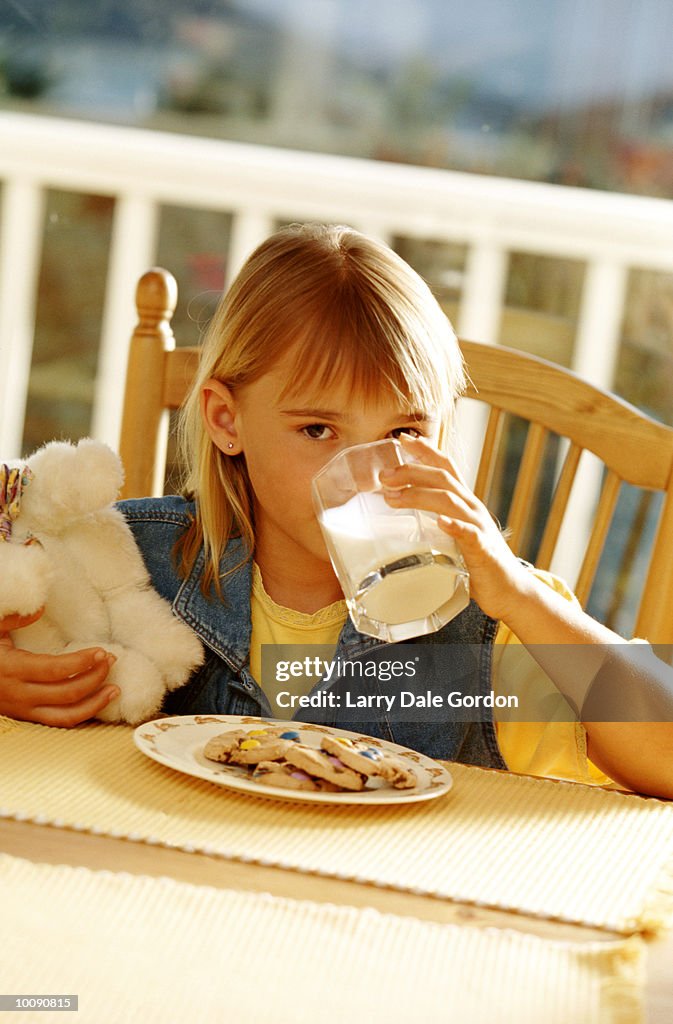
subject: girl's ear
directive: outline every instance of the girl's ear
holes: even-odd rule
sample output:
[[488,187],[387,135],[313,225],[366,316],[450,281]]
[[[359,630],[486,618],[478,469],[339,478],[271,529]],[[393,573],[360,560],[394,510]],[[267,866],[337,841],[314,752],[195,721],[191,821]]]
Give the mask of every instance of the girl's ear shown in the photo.
[[236,423],[236,402],[232,391],[224,384],[214,378],[209,378],[203,385],[201,393],[201,410],[206,431],[215,445],[225,454],[234,456],[243,451],[239,441]]

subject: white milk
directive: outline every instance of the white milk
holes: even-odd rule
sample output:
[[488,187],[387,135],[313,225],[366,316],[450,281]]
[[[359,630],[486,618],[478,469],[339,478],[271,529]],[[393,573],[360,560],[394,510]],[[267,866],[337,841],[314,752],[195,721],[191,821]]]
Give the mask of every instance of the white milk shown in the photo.
[[[391,625],[427,619],[440,609],[451,617],[467,605],[467,577],[454,541],[439,529],[434,514],[407,509],[395,509],[388,505],[381,492],[363,492],[356,495],[342,505],[324,510],[321,516],[322,527],[329,533],[334,548],[351,581],[355,604],[367,617]],[[421,556],[416,565],[396,568],[396,563],[414,556]],[[367,584],[367,577],[378,574]],[[443,555],[456,561],[452,565]],[[449,601],[455,608],[445,608]]]

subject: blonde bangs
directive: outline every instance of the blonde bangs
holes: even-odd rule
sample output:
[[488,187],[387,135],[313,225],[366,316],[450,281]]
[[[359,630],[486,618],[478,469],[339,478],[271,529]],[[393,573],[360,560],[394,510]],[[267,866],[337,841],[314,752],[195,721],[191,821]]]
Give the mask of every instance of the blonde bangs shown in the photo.
[[307,388],[321,389],[337,381],[345,382],[353,394],[373,401],[386,392],[393,394],[401,407],[413,412],[433,411],[444,417],[452,414],[455,398],[465,388],[462,360],[450,323],[423,282],[416,275],[410,295],[410,278],[413,272],[400,260],[405,274],[398,279],[389,257],[399,258],[387,251],[387,275],[380,274],[378,266],[368,276],[359,265],[355,274],[345,260],[340,276],[329,279],[329,289],[314,289],[306,294],[298,309],[292,310],[293,329],[289,330],[285,312],[282,334],[291,338],[294,360],[282,397]]
[[398,402],[400,409],[409,412],[444,411],[451,389],[448,373],[443,379],[438,375],[436,366],[428,365],[427,354],[423,349],[412,353],[409,343],[388,334],[378,337],[371,331],[364,337],[349,330],[338,332],[331,326],[322,335],[312,327],[297,339],[293,347],[294,357],[286,386],[280,396],[285,399],[296,393],[311,390],[319,391],[332,386],[337,382],[344,382],[354,398],[363,398],[368,402],[375,402],[388,392]]

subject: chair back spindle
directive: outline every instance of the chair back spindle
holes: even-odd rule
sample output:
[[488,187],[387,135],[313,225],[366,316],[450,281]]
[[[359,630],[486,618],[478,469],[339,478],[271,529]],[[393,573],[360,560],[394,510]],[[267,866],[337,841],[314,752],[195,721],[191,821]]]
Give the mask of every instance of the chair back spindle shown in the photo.
[[130,344],[120,446],[120,453],[125,471],[124,496],[155,493],[163,488],[169,410],[164,401],[166,362],[176,346],[171,323],[177,300],[177,284],[174,277],[160,268],[152,268],[139,279],[136,291],[136,304],[138,319]]

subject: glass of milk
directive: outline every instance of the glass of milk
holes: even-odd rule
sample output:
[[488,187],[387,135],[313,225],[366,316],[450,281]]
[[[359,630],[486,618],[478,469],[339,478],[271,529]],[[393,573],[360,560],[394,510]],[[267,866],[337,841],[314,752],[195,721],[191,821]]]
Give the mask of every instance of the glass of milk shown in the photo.
[[436,514],[409,508],[393,508],[385,502],[379,477],[381,471],[413,460],[396,440],[386,440],[346,448],[328,462],[313,479],[313,497],[317,515],[334,568],[344,592],[351,619],[361,633],[396,642],[436,631],[466,607],[469,601],[469,577],[455,542],[438,527]]

